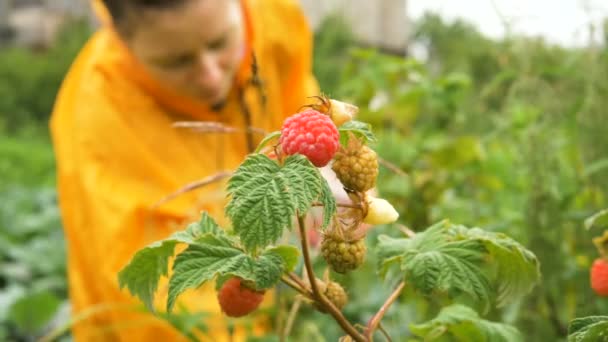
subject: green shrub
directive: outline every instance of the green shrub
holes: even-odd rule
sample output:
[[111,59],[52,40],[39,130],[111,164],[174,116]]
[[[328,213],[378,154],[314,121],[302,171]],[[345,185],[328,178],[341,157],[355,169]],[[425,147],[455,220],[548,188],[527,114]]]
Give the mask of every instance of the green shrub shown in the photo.
[[47,51],[37,52],[15,47],[0,50],[0,128],[7,132],[14,132],[22,129],[30,123],[45,125],[50,115],[60,85],[75,56],[90,34],[91,30],[86,22],[69,22],[60,32],[54,45]]

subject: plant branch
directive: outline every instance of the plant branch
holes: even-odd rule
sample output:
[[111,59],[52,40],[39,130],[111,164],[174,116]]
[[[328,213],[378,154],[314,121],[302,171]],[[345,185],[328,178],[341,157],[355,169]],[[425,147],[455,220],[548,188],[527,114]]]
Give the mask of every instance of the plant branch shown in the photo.
[[408,174],[399,167],[391,162],[388,161],[378,156],[378,160],[379,164],[385,167],[389,170],[398,175],[404,177],[408,177]]
[[267,135],[267,132],[261,128],[249,126],[245,128],[239,128],[225,125],[219,122],[212,122],[204,121],[206,122],[192,121],[178,121],[173,124],[173,127],[180,128],[186,128],[196,132],[203,133],[223,133],[227,134],[242,133],[254,133],[263,136]]
[[195,190],[202,187],[232,176],[233,172],[229,171],[222,171],[217,173],[203,179],[188,184],[183,187],[159,200],[159,201],[152,205],[153,210],[185,193]]
[[403,280],[392,293],[376,314],[370,320],[367,327],[366,332],[366,338],[370,341],[372,340],[372,336],[374,331],[380,323],[383,317],[389,308],[395,301],[401,293],[405,286],[405,282]]
[[388,342],[392,342],[392,340],[390,336],[387,331],[386,331],[382,325],[382,323],[379,323],[378,328],[378,330],[380,330]]
[[288,277],[301,287],[306,290],[310,293],[312,293],[308,287],[302,279],[296,274],[292,272],[288,274]]
[[404,225],[400,224],[397,224],[397,226],[407,237],[412,238],[416,235],[416,233]]
[[293,326],[296,317],[302,303],[302,301],[301,297],[298,297],[293,304],[289,313],[286,325],[284,330],[282,334],[282,340],[286,340],[289,336]]
[[313,295],[314,299],[318,299],[321,297],[320,293],[312,265],[305,228],[304,216],[298,216],[298,222],[301,238],[301,242],[304,260],[306,271],[310,282]]
[[[337,207],[348,208],[359,209],[363,209],[363,208],[360,204],[346,203],[337,203],[336,205]],[[316,202],[311,206],[317,207],[321,207],[324,205],[321,203]]]
[[313,269],[309,250],[305,225],[305,220],[304,216],[298,216],[298,222],[305,267],[311,284],[313,299],[328,312],[329,312],[346,333],[350,335],[355,341],[361,342],[365,342],[366,338],[356,330],[356,329],[328,299],[320,292]]
[[304,296],[308,298],[312,299],[313,296],[311,292],[307,289],[299,284],[284,276],[282,276],[281,281]]

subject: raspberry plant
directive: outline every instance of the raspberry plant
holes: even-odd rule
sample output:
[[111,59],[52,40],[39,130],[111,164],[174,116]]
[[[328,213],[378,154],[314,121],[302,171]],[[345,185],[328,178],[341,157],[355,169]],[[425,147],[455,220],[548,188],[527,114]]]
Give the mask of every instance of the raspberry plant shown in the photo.
[[[256,310],[264,293],[281,283],[290,287],[320,312],[329,314],[346,333],[345,340],[371,341],[389,307],[407,293],[427,297],[444,298],[449,304],[431,321],[410,326],[411,333],[425,340],[519,341],[523,338],[514,327],[486,320],[482,316],[493,307],[500,307],[528,293],[539,279],[539,263],[533,254],[508,236],[442,221],[419,233],[402,236],[380,236],[377,251],[367,251],[365,237],[370,225],[393,224],[399,215],[387,201],[371,196],[367,190],[374,184],[378,166],[376,154],[370,147],[376,140],[368,124],[352,120],[357,107],[319,96],[319,102],[287,119],[282,131],[269,134],[230,177],[227,190],[230,199],[224,211],[232,226],[222,228],[205,212],[200,219],[165,240],[156,242],[140,250],[118,275],[119,283],[153,310],[152,302],[161,277],[170,276],[166,309],[170,314],[178,298],[186,289],[196,289],[206,282],[215,281],[219,292],[218,299],[224,312],[231,317],[244,315]],[[365,260],[365,253],[374,252],[380,256],[379,279],[395,285],[393,293],[365,325],[347,320],[340,310],[347,304],[348,293],[326,273],[323,281],[318,279],[313,269],[308,234],[309,229],[320,229],[323,237],[321,255],[336,273],[354,272]],[[315,165],[321,166],[338,156],[337,177],[342,180],[350,202],[343,203],[336,200],[327,181]],[[314,207],[322,207],[322,225],[308,228],[306,217]],[[293,230],[298,230],[299,246],[278,243]],[[188,247],[176,255],[171,274],[168,265],[178,243]],[[294,271],[303,267],[303,277]],[[366,172],[360,179],[356,173]],[[278,139],[278,144],[267,146]]]

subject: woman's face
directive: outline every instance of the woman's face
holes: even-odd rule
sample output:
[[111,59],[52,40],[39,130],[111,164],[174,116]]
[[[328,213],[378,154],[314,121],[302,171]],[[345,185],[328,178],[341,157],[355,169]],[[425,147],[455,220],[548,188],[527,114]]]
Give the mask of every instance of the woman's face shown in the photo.
[[125,35],[127,43],[134,54],[144,65],[153,76],[164,84],[176,90],[204,101],[213,106],[220,106],[230,91],[235,74],[240,64],[244,49],[244,25],[239,1],[225,0],[190,0],[179,6],[167,9],[148,9],[133,15],[129,23],[130,33]]

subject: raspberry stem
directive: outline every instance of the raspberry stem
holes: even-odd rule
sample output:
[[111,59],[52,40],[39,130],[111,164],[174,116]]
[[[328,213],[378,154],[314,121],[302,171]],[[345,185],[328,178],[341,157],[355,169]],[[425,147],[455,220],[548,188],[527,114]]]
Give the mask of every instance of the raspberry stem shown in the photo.
[[351,336],[355,341],[364,342],[368,340],[361,334],[355,328],[342,314],[319,290],[311,261],[305,225],[305,217],[298,215],[298,223],[305,266],[311,285],[313,298],[320,306],[332,315],[332,316],[345,332]]
[[296,317],[302,303],[302,301],[301,297],[297,297],[290,310],[287,320],[285,328],[282,335],[282,340],[285,341],[287,340],[289,336],[293,326]]
[[292,280],[284,276],[281,279],[281,281],[304,296],[308,298],[312,298],[312,295],[309,290],[308,290],[304,287],[301,286]]
[[395,301],[399,296],[403,290],[405,286],[405,282],[403,280],[395,289],[386,301],[375,315],[370,320],[367,327],[365,334],[368,341],[372,341],[372,337],[373,333],[378,327],[383,317],[390,307]]
[[[353,203],[337,203],[336,206],[340,208],[362,209],[363,209],[363,206],[361,204]],[[318,202],[312,204],[313,207],[320,207],[324,205],[321,203],[316,203]]]

